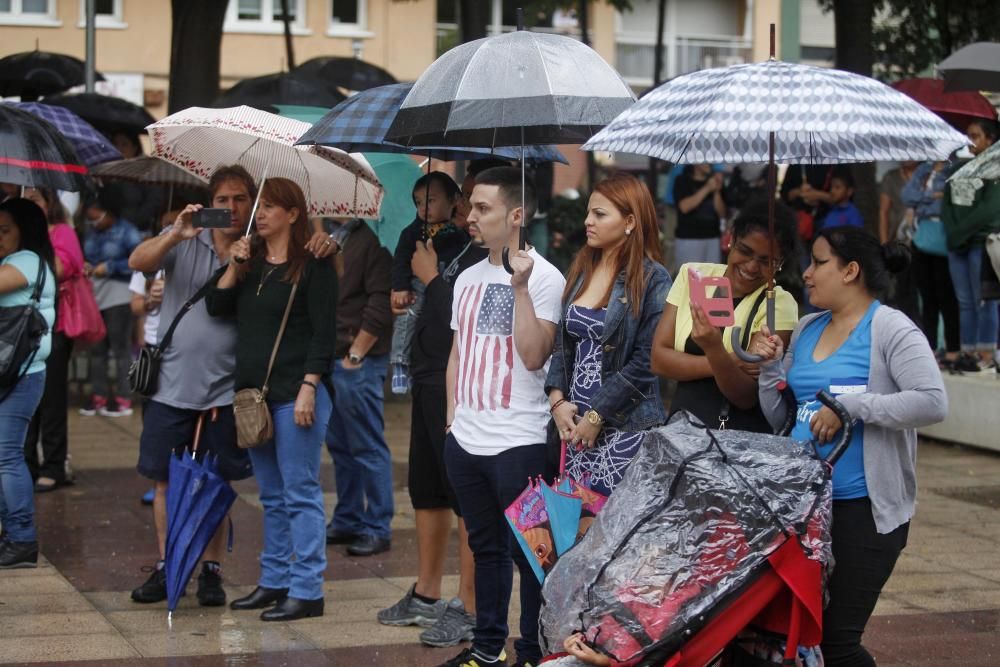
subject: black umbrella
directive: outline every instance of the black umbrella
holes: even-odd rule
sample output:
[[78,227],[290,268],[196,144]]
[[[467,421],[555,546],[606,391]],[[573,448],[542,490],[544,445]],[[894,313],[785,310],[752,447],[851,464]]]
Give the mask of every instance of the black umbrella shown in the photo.
[[[41,96],[60,92],[85,83],[85,63],[77,58],[68,55],[35,50],[12,54],[0,59],[0,97],[20,96],[23,101],[33,101]],[[104,77],[96,72],[96,80],[103,81]]]
[[144,133],[146,126],[155,122],[155,118],[144,108],[121,98],[95,93],[81,93],[46,97],[44,103],[61,106],[72,111],[105,134],[109,136],[118,130],[132,134]]
[[965,90],[1000,91],[1000,43],[986,42],[978,42],[965,47],[953,53],[937,66],[944,79],[946,92]]
[[294,69],[295,73],[351,91],[361,91],[380,86],[397,83],[396,79],[386,70],[356,58],[342,57],[318,57],[309,60]]
[[218,108],[226,108],[244,105],[271,112],[274,105],[296,105],[325,107],[330,108],[347,98],[333,86],[298,74],[285,72],[244,79],[222,94],[214,101],[212,106]]
[[86,175],[88,171],[67,139],[63,137],[53,125],[32,114],[10,105],[0,105],[0,182],[25,186],[73,191],[78,191],[87,187]]

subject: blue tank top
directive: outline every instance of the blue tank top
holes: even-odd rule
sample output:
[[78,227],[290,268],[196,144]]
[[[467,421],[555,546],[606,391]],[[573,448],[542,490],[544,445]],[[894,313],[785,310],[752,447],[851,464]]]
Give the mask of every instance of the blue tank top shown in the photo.
[[[833,354],[820,362],[814,361],[814,350],[823,332],[831,321],[831,313],[824,312],[803,329],[797,340],[793,363],[788,374],[789,385],[794,393],[798,407],[795,424],[791,436],[800,441],[811,440],[810,420],[823,407],[816,397],[818,390],[825,389],[835,397],[846,394],[868,392],[871,346],[871,325],[873,316],[880,303],[876,300],[871,305],[862,319],[846,340]],[[858,420],[855,425],[850,444],[835,466],[832,477],[834,499],[840,500],[862,498],[868,496],[864,467],[864,423]],[[826,457],[832,449],[833,443],[817,446],[818,455]]]

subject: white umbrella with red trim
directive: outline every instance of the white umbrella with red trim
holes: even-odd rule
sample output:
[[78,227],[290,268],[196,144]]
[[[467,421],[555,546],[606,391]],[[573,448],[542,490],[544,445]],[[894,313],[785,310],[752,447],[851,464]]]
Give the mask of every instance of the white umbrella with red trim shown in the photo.
[[310,128],[310,124],[244,106],[222,109],[192,107],[171,115],[148,126],[153,148],[152,154],[208,182],[213,172],[221,166],[237,164],[245,167],[259,184],[268,177],[282,177],[295,181],[302,189],[308,202],[310,217],[346,217],[377,218],[384,190],[374,172],[363,156],[324,146],[294,146],[295,142]]

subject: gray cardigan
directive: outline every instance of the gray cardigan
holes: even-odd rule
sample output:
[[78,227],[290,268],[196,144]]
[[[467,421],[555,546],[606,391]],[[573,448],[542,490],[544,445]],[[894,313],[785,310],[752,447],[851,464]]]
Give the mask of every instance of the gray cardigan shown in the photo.
[[[910,520],[914,512],[916,493],[916,428],[943,421],[947,413],[947,397],[939,369],[924,334],[901,312],[884,305],[877,308],[872,321],[872,340],[868,392],[837,397],[853,418],[864,422],[864,468],[876,527],[879,533],[888,533]],[[793,332],[788,350],[782,362],[772,362],[762,366],[759,385],[760,405],[769,422],[777,429],[785,423],[786,407],[777,386],[793,363],[796,342],[801,331],[819,315],[813,314],[802,319]]]

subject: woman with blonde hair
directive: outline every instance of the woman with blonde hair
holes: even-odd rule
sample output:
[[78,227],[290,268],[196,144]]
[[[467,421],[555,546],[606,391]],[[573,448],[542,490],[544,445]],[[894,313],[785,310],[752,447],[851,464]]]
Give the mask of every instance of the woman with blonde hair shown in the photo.
[[642,431],[665,422],[666,416],[660,397],[658,381],[649,368],[653,336],[662,313],[671,280],[661,261],[657,221],[653,200],[646,186],[632,175],[618,173],[597,184],[589,200],[586,227],[586,246],[579,252],[569,270],[563,300],[563,316],[546,382],[553,420],[560,441],[568,441],[567,472],[578,481],[587,475],[593,490],[610,495],[639,447]]

